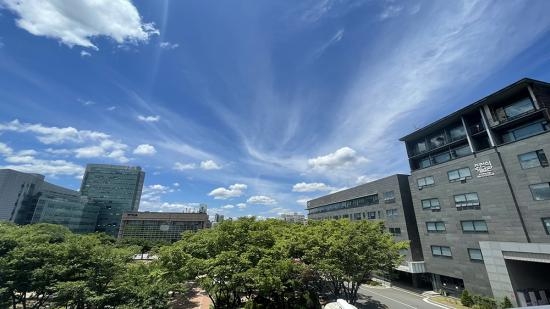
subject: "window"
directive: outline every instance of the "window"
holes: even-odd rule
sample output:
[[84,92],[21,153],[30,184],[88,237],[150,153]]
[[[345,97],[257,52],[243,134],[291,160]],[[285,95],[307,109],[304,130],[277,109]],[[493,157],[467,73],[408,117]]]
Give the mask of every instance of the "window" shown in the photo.
[[476,261],[483,261],[483,258],[482,253],[480,249],[472,248],[468,248],[468,253],[471,260]]
[[528,112],[534,110],[534,106],[530,98],[527,97],[507,106],[503,108],[505,114],[508,118],[512,118]]
[[504,143],[510,142],[523,139],[537,134],[543,132],[547,130],[547,121],[540,121],[538,122],[532,123],[525,126],[519,128],[515,128],[506,132],[502,135],[502,139]]
[[353,217],[354,220],[361,220],[361,213],[355,213]]
[[461,139],[466,137],[466,132],[463,125],[461,124],[455,127],[450,129],[448,132],[451,140],[453,141]]
[[465,146],[455,148],[451,150],[451,155],[452,153],[453,158],[458,158],[466,156],[471,154],[472,153],[469,145],[465,145]]
[[543,200],[550,200],[550,183],[539,183],[541,184],[536,184],[530,185],[530,188],[532,193],[533,199],[538,201]]
[[467,221],[461,221],[461,224],[463,232],[473,232],[484,233],[488,232],[488,228],[486,222],[483,220],[471,220]]
[[443,132],[441,132],[432,136],[427,140],[429,140],[430,148],[433,149],[437,148],[444,145],[445,143],[445,138]]
[[547,158],[543,150],[536,150],[538,151],[527,152],[529,153],[520,154],[518,157],[522,169],[525,169],[537,167],[541,166],[546,167],[549,165]]
[[479,198],[477,193],[465,193],[467,194],[463,194],[455,195],[454,198],[455,202],[455,206],[458,208],[469,207],[476,207],[480,206]]
[[430,232],[441,232],[446,231],[445,223],[442,221],[437,221],[433,222],[426,222],[427,231]]
[[372,211],[373,212],[367,212],[367,219],[376,219],[376,212]]
[[438,199],[437,198],[433,198],[431,199],[426,199],[421,201],[422,205],[422,209],[440,210],[440,204]]
[[415,142],[413,148],[413,153],[415,154],[419,154],[423,152],[427,151],[427,147],[426,142],[425,140],[420,140],[422,141]]
[[423,187],[430,186],[434,185],[434,177],[432,176],[426,176],[428,177],[419,178],[417,179],[417,183],[419,188]]
[[543,223],[543,226],[547,234],[550,235],[550,218],[541,218]]
[[431,246],[432,255],[434,256],[451,257],[452,257],[451,251],[450,247],[444,246]]
[[469,168],[467,167],[465,168],[464,168],[448,171],[448,178],[450,182],[458,181],[463,179],[470,178],[471,178],[471,172]]
[[389,234],[390,232],[393,236],[397,236],[401,235],[401,229],[399,228],[389,228]]
[[395,201],[395,195],[394,191],[388,191],[383,193],[385,203],[394,203]]
[[390,210],[386,210],[386,217],[389,218],[394,218],[398,216],[398,210],[396,209],[388,209]]
[[429,157],[427,157],[420,159],[418,162],[418,167],[421,168],[425,168],[431,166],[431,162]]
[[440,153],[434,155],[433,158],[435,164],[438,164],[446,162],[451,160],[451,157],[449,152],[447,151]]

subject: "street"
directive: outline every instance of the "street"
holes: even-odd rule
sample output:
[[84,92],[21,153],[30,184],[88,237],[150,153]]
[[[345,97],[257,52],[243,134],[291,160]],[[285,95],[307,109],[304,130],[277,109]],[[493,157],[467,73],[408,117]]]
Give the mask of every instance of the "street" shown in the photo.
[[358,292],[359,296],[359,304],[356,306],[361,309],[439,309],[445,308],[427,303],[423,300],[424,296],[396,288],[368,287],[364,285],[360,287]]

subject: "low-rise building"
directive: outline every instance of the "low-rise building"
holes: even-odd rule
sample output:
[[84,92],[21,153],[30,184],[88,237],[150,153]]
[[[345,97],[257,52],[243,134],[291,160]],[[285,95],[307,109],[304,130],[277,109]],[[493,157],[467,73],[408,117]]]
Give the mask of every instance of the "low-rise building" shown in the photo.
[[292,213],[281,214],[280,216],[282,220],[286,222],[299,223],[305,223],[306,221],[305,215],[303,214],[299,214],[296,212]]
[[209,227],[208,216],[206,212],[196,211],[189,211],[177,213],[173,212],[169,213],[165,212],[129,212],[123,213],[119,229],[118,239],[141,239],[145,240],[173,242],[179,240],[183,232],[188,231],[195,231]]

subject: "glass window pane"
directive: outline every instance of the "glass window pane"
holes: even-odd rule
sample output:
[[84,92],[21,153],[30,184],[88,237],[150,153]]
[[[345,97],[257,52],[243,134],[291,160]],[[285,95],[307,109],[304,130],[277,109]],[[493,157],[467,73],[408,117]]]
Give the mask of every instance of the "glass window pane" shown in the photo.
[[433,222],[429,222],[425,223],[427,224],[427,230],[430,231],[435,231],[436,229],[436,224]]
[[480,249],[475,249],[469,248],[468,250],[470,258],[470,259],[475,260],[483,260],[482,253]]
[[429,157],[428,157],[421,159],[419,162],[419,167],[421,168],[425,168],[430,166],[431,164]]
[[430,208],[431,206],[430,200],[422,200],[422,208],[427,209],[425,208]]
[[425,141],[424,140],[416,143],[415,146],[414,151],[417,153],[421,153],[426,151],[427,150],[427,146]]
[[429,177],[425,177],[425,181],[426,185],[430,185],[434,184],[434,180],[433,176],[427,176]]
[[467,195],[466,193],[466,198],[468,201],[472,201],[476,202],[478,201],[478,197],[477,193],[468,193]]
[[453,152],[456,157],[461,157],[466,156],[471,154],[471,150],[469,146],[467,145],[465,146],[453,149]]
[[432,251],[432,254],[435,255],[439,255],[443,254],[441,252],[441,247],[437,246],[433,246],[431,247]]
[[488,229],[487,225],[485,221],[474,221],[474,227],[476,231],[487,231]]
[[465,137],[466,136],[466,132],[463,126],[461,125],[459,125],[449,130],[449,134],[452,141],[457,140]]
[[436,227],[438,231],[445,231],[446,229],[444,222],[436,222]]
[[519,160],[522,168],[524,169],[536,167],[540,166],[540,163],[539,158],[536,151],[532,151],[534,152],[531,152],[519,155]]
[[461,222],[463,231],[474,231],[474,225],[472,221],[463,221]]
[[430,200],[432,208],[433,207],[439,207],[440,205],[439,200],[437,199],[433,199],[431,200]]
[[466,202],[466,198],[465,195],[455,195],[454,197],[455,203],[462,203]]
[[461,178],[466,177],[471,177],[471,173],[469,168],[463,168],[459,170],[459,173]]
[[544,227],[547,234],[550,234],[550,218],[542,218],[543,224]]
[[530,185],[530,186],[534,200],[550,200],[550,183],[540,183],[542,184],[538,184]]
[[445,143],[445,139],[443,133],[439,133],[429,138],[429,140],[430,148],[433,149],[444,145]]
[[443,152],[445,153],[440,153],[435,155],[433,158],[435,163],[439,164],[442,163],[446,162],[450,160],[451,160],[451,156],[450,156],[449,152]]
[[535,109],[532,103],[530,98],[525,98],[521,100],[504,108],[505,113],[507,117],[514,117],[530,111]]
[[448,257],[452,256],[451,251],[449,247],[441,247],[441,251],[443,256],[450,256]]
[[460,178],[460,175],[458,170],[453,170],[448,172],[448,176],[449,180],[456,180]]
[[514,134],[516,140],[522,139],[536,134],[544,131],[544,128],[540,122],[539,123],[535,123],[522,128],[521,128],[514,130],[513,134]]
[[426,178],[421,178],[417,179],[417,182],[418,186],[426,186]]

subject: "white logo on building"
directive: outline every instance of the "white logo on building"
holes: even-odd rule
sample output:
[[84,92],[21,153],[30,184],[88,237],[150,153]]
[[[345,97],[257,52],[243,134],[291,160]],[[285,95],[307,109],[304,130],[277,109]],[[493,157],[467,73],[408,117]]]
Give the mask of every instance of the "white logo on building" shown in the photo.
[[474,164],[474,168],[478,173],[477,177],[479,178],[491,176],[495,175],[494,171],[493,173],[493,168],[492,164],[490,160],[483,162]]

